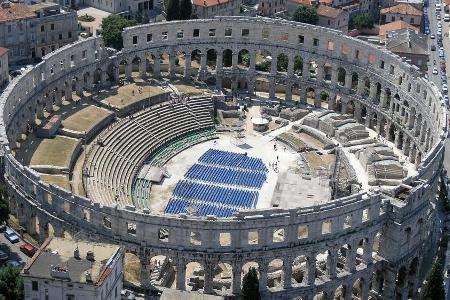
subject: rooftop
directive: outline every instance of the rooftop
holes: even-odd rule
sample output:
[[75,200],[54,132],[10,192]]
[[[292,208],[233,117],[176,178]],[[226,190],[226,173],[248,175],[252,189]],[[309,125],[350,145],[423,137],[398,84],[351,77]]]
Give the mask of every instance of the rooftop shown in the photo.
[[380,41],[384,41],[387,33],[393,31],[403,29],[410,28],[418,32],[418,28],[404,21],[400,20],[397,21],[382,25],[379,28],[379,35]]
[[[111,271],[112,264],[119,256],[121,249],[119,246],[109,244],[84,241],[79,241],[76,243],[72,240],[57,238],[49,238],[43,244],[33,257],[28,262],[23,271],[24,276],[28,276],[38,278],[68,280],[72,282],[83,283],[95,285],[101,285]],[[74,253],[78,244],[79,258],[74,257]],[[93,260],[88,256],[93,252]]]
[[323,5],[319,5],[318,9],[317,10],[317,14],[320,16],[322,16],[330,18],[335,18],[339,16],[340,14],[344,12],[342,9],[335,8]]
[[37,16],[35,12],[28,6],[24,4],[14,3],[8,3],[10,2],[2,4],[0,7],[0,22],[5,22],[17,20],[27,19],[34,18]]
[[414,29],[408,28],[390,32],[386,40],[386,49],[398,54],[409,54],[424,55],[428,55],[428,49],[427,36],[420,33],[416,33]]
[[211,7],[223,4],[230,2],[230,0],[192,0],[192,4],[198,6],[207,7]]
[[379,14],[400,14],[405,15],[422,16],[423,12],[412,5],[407,3],[401,3],[396,5],[382,9]]

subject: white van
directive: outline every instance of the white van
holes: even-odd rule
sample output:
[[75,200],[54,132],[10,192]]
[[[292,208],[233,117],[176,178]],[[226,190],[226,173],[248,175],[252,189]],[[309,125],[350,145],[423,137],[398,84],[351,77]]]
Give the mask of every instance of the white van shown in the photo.
[[436,7],[436,11],[441,11],[441,4],[437,3],[435,7]]
[[445,22],[449,22],[450,20],[450,14],[446,13],[444,16],[444,20]]

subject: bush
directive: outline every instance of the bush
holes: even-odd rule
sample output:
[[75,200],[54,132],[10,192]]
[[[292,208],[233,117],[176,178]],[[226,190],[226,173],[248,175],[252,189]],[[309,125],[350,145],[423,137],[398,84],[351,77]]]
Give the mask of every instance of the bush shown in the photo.
[[356,15],[355,15],[350,19],[349,26],[350,28],[363,29],[372,29],[374,26],[374,20],[372,16],[368,13],[361,13]]
[[87,14],[86,15],[80,16],[78,18],[79,21],[86,22],[93,22],[95,19],[96,18]]
[[315,25],[318,21],[318,17],[317,10],[315,7],[303,5],[299,5],[295,12],[293,16],[293,21],[305,23]]

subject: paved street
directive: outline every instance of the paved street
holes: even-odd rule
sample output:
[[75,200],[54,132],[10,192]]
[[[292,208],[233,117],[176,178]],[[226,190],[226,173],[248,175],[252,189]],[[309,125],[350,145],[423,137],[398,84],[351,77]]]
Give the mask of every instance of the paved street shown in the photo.
[[0,233],[0,249],[4,251],[9,255],[9,259],[12,260],[19,260],[19,258],[24,262],[26,262],[30,258],[20,251],[19,247],[23,244],[25,243],[20,237],[20,235],[18,235],[20,239],[21,240],[17,243],[13,244],[6,239],[3,234],[4,233]]
[[[429,45],[436,45],[436,51],[430,51],[429,70],[428,75],[430,80],[435,83],[440,90],[442,85],[441,80],[441,75],[444,75],[441,70],[440,66],[439,51],[439,45],[437,44],[437,26],[438,21],[435,14],[435,1],[431,0],[428,7],[428,15],[429,21],[430,35],[434,34],[436,37],[435,39],[429,39],[430,42]],[[442,30],[444,53],[445,51],[445,60],[446,66],[450,66],[450,41],[448,35],[450,28],[450,22],[443,21],[445,12],[442,10],[440,14],[441,16]],[[444,159],[444,165],[446,169],[450,171],[450,142],[448,138],[446,141],[446,151]],[[436,66],[438,69],[438,75],[433,75],[432,72],[434,65],[434,61],[436,62]],[[449,79],[448,74],[446,74],[447,80]]]

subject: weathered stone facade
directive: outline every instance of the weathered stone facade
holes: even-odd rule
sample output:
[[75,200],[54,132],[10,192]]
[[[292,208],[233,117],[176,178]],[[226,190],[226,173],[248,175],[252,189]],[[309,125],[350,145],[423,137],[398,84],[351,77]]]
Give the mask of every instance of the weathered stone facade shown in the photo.
[[[144,283],[148,280],[150,258],[160,254],[169,257],[176,267],[176,289],[185,289],[185,275],[187,262],[198,262],[204,267],[205,293],[213,293],[213,275],[216,264],[227,263],[232,266],[232,293],[240,293],[243,265],[249,262],[257,262],[260,275],[260,289],[264,298],[277,299],[295,298],[310,299],[320,292],[331,298],[338,288],[343,299],[352,299],[352,293],[363,299],[399,299],[416,298],[422,257],[437,240],[434,207],[442,164],[447,126],[444,104],[436,86],[421,78],[418,69],[403,62],[395,55],[328,29],[295,23],[257,18],[224,17],[211,20],[197,20],[152,24],[125,29],[123,35],[125,48],[116,54],[104,48],[100,39],[92,38],[57,50],[9,85],[0,99],[1,112],[0,133],[5,153],[5,177],[12,196],[11,208],[22,226],[33,232],[32,220],[38,218],[40,236],[44,239],[51,225],[56,236],[81,230],[100,239],[118,242],[139,256],[143,265],[141,276]],[[306,103],[306,93],[314,90],[317,108],[326,100],[329,108],[345,113],[352,113],[355,119],[390,139],[417,167],[418,175],[404,179],[402,187],[409,191],[405,200],[379,191],[363,192],[310,208],[270,209],[242,212],[228,219],[165,215],[130,208],[121,209],[100,204],[41,181],[37,173],[19,163],[11,153],[21,135],[45,110],[51,112],[53,103],[60,103],[63,96],[69,99],[74,91],[92,90],[92,85],[118,80],[120,64],[125,65],[125,74],[131,77],[132,65],[137,64],[141,76],[161,76],[159,59],[154,60],[152,74],[148,74],[146,66],[149,53],[157,57],[167,51],[170,58],[168,76],[174,76],[176,55],[181,52],[189,54],[198,49],[201,54],[200,78],[214,77],[219,88],[225,79],[230,81],[233,91],[244,85],[253,94],[257,76],[268,79],[270,95],[275,96],[275,84],[285,84],[286,104],[297,105],[291,100],[293,86],[302,87],[299,104]],[[275,259],[283,260],[283,288],[267,288],[269,263]],[[271,73],[255,71],[256,50],[265,50],[273,56]],[[303,280],[297,284],[292,281],[293,261],[300,257],[307,262]],[[250,52],[250,63],[247,69],[238,68],[238,54],[243,48]],[[211,49],[217,50],[216,70],[209,71],[206,64],[206,52]],[[282,52],[290,58],[287,72],[277,72],[277,57]],[[327,253],[326,265],[321,267],[322,276],[318,277],[317,254]],[[232,67],[222,66],[224,50],[232,50]],[[294,71],[294,59],[298,55],[303,59],[303,70]],[[231,244],[224,246],[220,244],[220,234],[230,234]],[[283,241],[274,239],[274,231],[284,230]],[[186,55],[185,73],[188,78],[191,55]],[[191,244],[190,237],[194,232],[202,243]],[[257,235],[257,243],[249,243],[249,233]],[[310,76],[312,66],[317,66],[315,79]],[[130,224],[136,228],[133,235],[126,230]],[[339,260],[344,247],[345,263]],[[161,239],[161,231],[167,232],[168,236]],[[328,94],[325,100],[321,95],[322,90]]]

